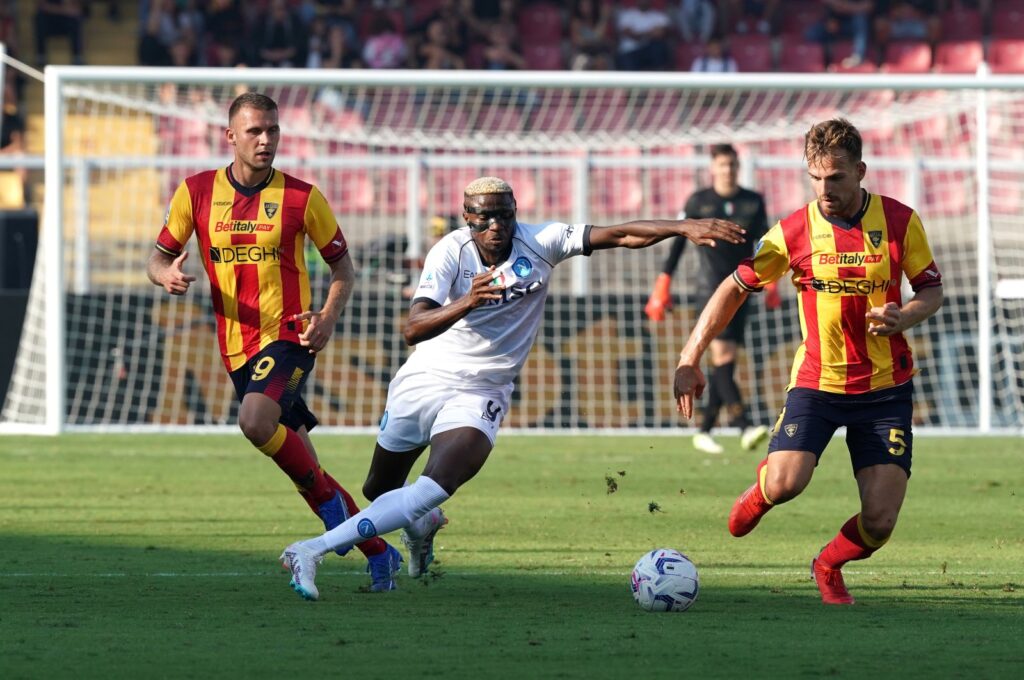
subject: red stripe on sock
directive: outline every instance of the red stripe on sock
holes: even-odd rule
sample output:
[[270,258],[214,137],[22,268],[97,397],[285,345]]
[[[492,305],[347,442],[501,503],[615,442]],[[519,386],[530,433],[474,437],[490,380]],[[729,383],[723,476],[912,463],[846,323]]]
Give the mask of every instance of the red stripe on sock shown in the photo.
[[281,448],[273,455],[272,460],[288,475],[291,480],[307,491],[309,497],[315,505],[319,505],[333,497],[334,493],[333,487],[329,484],[319,466],[306,447],[301,437],[290,428],[286,428],[286,436]]

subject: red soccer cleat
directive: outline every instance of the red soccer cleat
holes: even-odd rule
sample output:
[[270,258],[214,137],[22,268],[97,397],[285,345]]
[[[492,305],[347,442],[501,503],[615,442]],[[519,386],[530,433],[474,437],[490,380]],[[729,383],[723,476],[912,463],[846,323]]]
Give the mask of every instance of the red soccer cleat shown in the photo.
[[823,603],[835,605],[854,605],[854,599],[850,594],[845,586],[844,580],[840,569],[831,569],[820,563],[817,557],[812,560],[811,569],[812,576],[821,594]]
[[762,468],[767,465],[767,457],[757,467],[755,477],[755,483],[744,492],[736,501],[733,506],[728,519],[729,532],[736,537],[742,537],[749,533],[756,527],[762,516],[774,506],[766,500],[760,489],[760,476]]

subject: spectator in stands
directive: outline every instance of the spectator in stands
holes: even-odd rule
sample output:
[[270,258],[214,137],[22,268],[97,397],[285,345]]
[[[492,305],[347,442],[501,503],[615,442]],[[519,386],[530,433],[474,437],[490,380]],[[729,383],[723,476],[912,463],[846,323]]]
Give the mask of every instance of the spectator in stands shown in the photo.
[[286,0],[272,0],[269,9],[253,32],[255,54],[252,63],[257,66],[286,68],[300,66],[306,63],[306,49],[308,42],[307,31],[299,15],[290,9]]
[[722,21],[721,28],[726,36],[733,32],[744,34],[758,33],[768,35],[774,33],[777,22],[780,4],[779,0],[721,0],[720,5]]
[[686,43],[706,43],[711,40],[715,31],[717,14],[715,5],[709,0],[682,0],[676,15],[678,32]]
[[18,31],[17,27],[18,19],[13,0],[0,0],[0,43],[4,44],[6,52],[11,55],[16,56],[19,54],[18,44]]
[[[9,68],[5,72],[2,119],[0,123],[0,155],[19,155],[26,153],[25,130],[25,123],[21,114],[14,79]],[[12,206],[23,205],[26,198],[25,191],[27,174],[25,168],[16,168],[12,170],[0,171],[9,177],[14,189],[12,193],[17,195],[7,196],[5,191],[0,197],[0,201]]]
[[359,10],[356,0],[318,0],[318,4],[329,26],[337,25],[343,28],[345,44],[351,49],[359,44],[359,37],[357,25],[357,21]]
[[652,0],[637,0],[635,7],[621,9],[618,15],[616,24],[619,40],[616,65],[619,70],[636,71],[650,71],[669,70],[671,62],[671,55],[666,38],[671,24],[670,18],[664,11],[652,7]]
[[453,50],[449,40],[448,25],[443,19],[438,18],[431,21],[427,28],[425,41],[418,46],[417,54],[419,66],[425,69],[465,69],[465,61]]
[[365,42],[362,54],[363,60],[367,67],[377,69],[392,69],[404,66],[408,55],[406,46],[403,38],[397,31],[391,18],[384,12],[375,14],[370,23],[369,34]]
[[350,47],[348,35],[344,25],[340,23],[333,23],[325,16],[314,17],[310,27],[310,39],[308,45],[306,67],[311,68],[323,68],[327,69],[348,68],[362,68],[362,63],[356,50]]
[[489,41],[492,26],[516,26],[519,8],[517,0],[462,0],[463,15],[469,31],[471,39],[485,43]]
[[156,0],[150,8],[145,29],[139,44],[139,62],[144,65],[159,66],[193,66],[200,64],[200,55],[199,38],[204,35],[203,16],[196,7],[195,0],[180,3],[175,0]]
[[939,2],[935,0],[877,0],[874,27],[877,44],[880,51],[884,54],[885,46],[892,40],[916,40],[927,41],[933,44],[938,41],[941,33],[941,21],[939,15]]
[[445,26],[446,42],[450,51],[454,54],[464,58],[467,52],[467,47],[469,43],[468,31],[460,5],[460,0],[439,0],[436,8],[411,27],[406,36],[407,48],[414,54],[419,55],[419,46],[427,41],[428,28],[434,21],[439,20],[443,22]]
[[608,37],[611,24],[611,6],[601,0],[576,0],[570,20],[570,41],[572,52],[571,69],[576,70],[602,70],[609,69],[612,63],[612,44]]
[[737,62],[726,50],[721,37],[714,35],[706,43],[703,54],[695,58],[690,68],[691,72],[707,72],[718,73],[738,71]]
[[34,19],[35,44],[37,64],[41,66],[47,64],[46,47],[47,40],[52,37],[67,36],[70,42],[73,64],[84,64],[83,29],[83,8],[80,0],[37,0],[37,7]]
[[866,60],[871,26],[871,19],[875,4],[874,0],[822,0],[824,14],[822,21],[810,27],[806,36],[807,40],[822,43],[827,62],[832,63],[832,44],[838,39],[852,39],[852,53],[842,61],[842,66],[849,68],[857,66]]
[[495,24],[490,27],[489,36],[489,44],[483,49],[483,68],[490,70],[518,70],[526,68],[526,62],[517,45],[515,39],[516,33],[514,25],[501,25]]
[[240,4],[240,0],[208,0],[205,11],[204,22],[206,33],[205,43],[207,47],[205,58],[208,65],[229,67],[238,65],[243,59],[241,47],[247,34],[247,25]]

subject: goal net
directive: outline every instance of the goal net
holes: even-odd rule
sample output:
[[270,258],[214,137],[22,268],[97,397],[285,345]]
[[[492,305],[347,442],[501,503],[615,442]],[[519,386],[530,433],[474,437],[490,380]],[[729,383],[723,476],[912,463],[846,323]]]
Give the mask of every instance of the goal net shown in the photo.
[[[947,301],[937,316],[909,333],[921,373],[916,379],[917,417],[922,428],[987,430],[1024,427],[1024,237],[1016,224],[1024,203],[1024,82],[1013,78],[855,76],[562,73],[484,73],[82,68],[48,69],[46,220],[19,351],[0,425],[6,431],[114,430],[229,426],[236,421],[235,399],[218,354],[208,289],[194,251],[186,268],[200,279],[185,297],[170,297],[146,280],[145,267],[171,194],[184,176],[230,162],[223,134],[228,104],[240,90],[261,90],[278,101],[283,134],[276,167],[321,187],[350,243],[359,273],[356,291],[307,385],[305,397],[326,428],[372,430],[381,416],[388,382],[409,352],[399,335],[422,254],[461,214],[462,188],[477,175],[498,174],[513,184],[522,222],[561,221],[609,225],[642,217],[674,217],[692,191],[709,184],[709,145],[731,141],[741,154],[741,184],[764,193],[771,221],[786,215],[812,198],[802,159],[802,136],[812,123],[838,115],[849,118],[865,135],[866,188],[903,201],[919,210],[944,279]],[[556,270],[542,330],[516,388],[509,428],[678,432],[682,425],[670,393],[676,358],[700,310],[694,308],[695,248],[688,248],[674,281],[675,310],[662,322],[649,322],[642,309],[669,247],[666,243],[645,250],[608,252],[569,261]],[[770,312],[755,298],[737,375],[754,421],[771,425],[780,409],[800,331],[794,289],[782,281],[783,308]],[[315,302],[323,299],[328,272],[313,251],[309,255]]]

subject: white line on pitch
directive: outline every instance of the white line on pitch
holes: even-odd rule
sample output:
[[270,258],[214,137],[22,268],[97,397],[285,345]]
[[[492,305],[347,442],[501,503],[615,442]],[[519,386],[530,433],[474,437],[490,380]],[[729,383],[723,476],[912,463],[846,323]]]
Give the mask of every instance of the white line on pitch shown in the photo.
[[[110,572],[103,573],[31,572],[0,572],[0,578],[215,578],[250,578],[281,575],[286,572],[282,571],[246,572],[163,572],[144,573]],[[627,577],[628,572],[611,571],[541,570],[524,569],[486,572],[443,571],[444,577],[522,576],[527,575],[550,576],[590,575]],[[774,570],[740,571],[725,569],[705,569],[700,570],[703,575],[756,577],[763,576],[808,577],[808,570]],[[1024,574],[1016,572],[966,571],[915,571],[904,576],[943,576],[953,579],[970,576],[981,577],[1002,577],[1023,578]],[[856,576],[878,576],[897,577],[904,575],[897,572],[867,571],[850,570],[843,573]],[[366,571],[338,571],[324,570],[319,575],[363,575]]]

